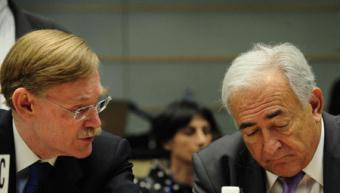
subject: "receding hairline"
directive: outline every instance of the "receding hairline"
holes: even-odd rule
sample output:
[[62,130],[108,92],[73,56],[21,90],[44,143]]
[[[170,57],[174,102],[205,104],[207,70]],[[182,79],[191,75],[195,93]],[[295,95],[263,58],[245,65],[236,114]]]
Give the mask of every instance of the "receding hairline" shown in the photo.
[[[275,85],[278,85],[281,91],[284,92],[289,92],[297,101],[302,108],[303,105],[294,91],[286,75],[281,69],[277,68],[270,68],[258,74],[260,74],[264,75],[255,79],[257,82],[250,83],[246,85],[242,86],[238,86],[230,89],[230,94],[228,98],[227,104],[229,108],[229,113],[234,114],[233,110],[233,106],[235,106],[236,105],[232,102],[237,98],[241,96],[241,97],[246,95],[246,93],[259,92],[261,92],[265,87],[266,89],[269,85],[271,88],[275,88]],[[280,79],[279,82],[272,82],[277,80]],[[264,76],[267,75],[269,76]]]
[[287,42],[274,45],[259,43],[255,44],[251,49],[241,54],[236,58],[233,61],[231,65],[225,74],[223,81],[221,93],[222,93],[222,102],[229,112],[228,102],[231,94],[239,89],[237,88],[251,85],[250,80],[258,80],[257,76],[261,75],[261,69],[266,69],[274,67],[277,67],[282,70],[283,74],[287,77],[290,87],[294,92],[303,105],[307,105],[310,95],[311,88],[316,86],[315,79],[311,66],[309,65],[302,52],[297,47],[290,43]]

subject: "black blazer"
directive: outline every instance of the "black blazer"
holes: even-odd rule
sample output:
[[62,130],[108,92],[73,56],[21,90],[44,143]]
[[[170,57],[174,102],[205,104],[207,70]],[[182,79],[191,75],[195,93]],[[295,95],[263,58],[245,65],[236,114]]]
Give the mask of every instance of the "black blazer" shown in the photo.
[[[240,132],[236,132],[235,134],[227,135],[216,141],[198,153],[193,155],[194,171],[194,185],[193,189],[194,193],[221,193],[221,186],[239,186],[243,191],[243,193],[262,193],[266,192],[266,179],[265,170],[259,166],[255,160],[254,160],[243,142]],[[339,192],[338,188],[340,176],[340,116],[334,116],[324,113],[323,116],[325,131],[323,167],[324,193],[335,193]]]
[[[55,166],[47,183],[47,185],[44,189],[44,193],[139,193],[139,187],[133,183],[132,164],[128,160],[130,153],[130,146],[126,140],[116,136],[103,132],[100,136],[96,137],[93,143],[93,151],[91,155],[84,159],[78,159],[71,157],[59,157],[56,161]],[[9,154],[10,158],[9,193],[16,193],[16,162],[12,122],[12,116],[10,111],[0,110],[0,154]]]
[[333,84],[330,91],[328,107],[328,112],[331,114],[335,115],[339,115],[340,113],[340,99],[339,101],[340,95],[340,79],[337,79]]
[[19,7],[11,0],[9,0],[8,3],[9,7],[11,10],[14,16],[15,24],[15,35],[16,39],[17,39],[29,32],[36,30],[43,29],[58,29],[63,31],[67,31],[60,26],[50,20],[47,19],[28,12],[24,10]]

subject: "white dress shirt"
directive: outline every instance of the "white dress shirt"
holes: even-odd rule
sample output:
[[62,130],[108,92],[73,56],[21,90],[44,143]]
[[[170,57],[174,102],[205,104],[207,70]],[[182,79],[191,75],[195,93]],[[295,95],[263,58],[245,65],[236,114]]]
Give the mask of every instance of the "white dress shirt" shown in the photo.
[[[311,161],[303,170],[305,174],[303,178],[299,184],[297,188],[296,193],[322,193],[324,192],[323,187],[323,158],[324,136],[324,124],[322,119],[321,124],[321,134],[318,146],[316,151]],[[282,192],[282,187],[280,183],[279,184],[278,176],[268,171],[266,171],[267,179],[267,193],[278,193]]]

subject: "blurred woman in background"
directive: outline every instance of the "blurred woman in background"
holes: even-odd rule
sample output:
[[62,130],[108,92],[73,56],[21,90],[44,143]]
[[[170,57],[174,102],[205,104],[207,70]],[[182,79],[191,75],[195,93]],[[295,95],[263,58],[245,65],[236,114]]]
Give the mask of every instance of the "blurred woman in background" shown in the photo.
[[143,193],[192,193],[193,173],[192,158],[192,154],[198,151],[212,142],[214,136],[218,134],[218,130],[216,122],[211,112],[207,108],[199,106],[198,104],[192,101],[183,100],[172,103],[161,113],[153,120],[152,132],[155,137],[158,144],[168,152],[169,159],[167,163],[157,162],[151,169],[149,175],[145,178],[140,180],[136,179],[136,183],[140,186]]

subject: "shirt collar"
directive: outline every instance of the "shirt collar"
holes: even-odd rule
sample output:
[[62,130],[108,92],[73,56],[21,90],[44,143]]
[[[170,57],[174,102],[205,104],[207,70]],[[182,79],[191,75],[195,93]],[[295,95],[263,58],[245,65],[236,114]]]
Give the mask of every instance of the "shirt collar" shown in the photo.
[[[18,172],[24,169],[37,161],[39,161],[40,159],[27,145],[22,138],[18,132],[16,127],[15,124],[14,119],[12,123],[13,127],[14,136],[15,150],[16,161],[17,171],[15,172]],[[58,157],[53,158],[45,160],[41,160],[43,162],[47,162],[53,166],[55,166],[54,165],[57,158]]]
[[321,123],[321,135],[320,139],[319,144],[311,162],[303,169],[304,172],[314,180],[323,186],[323,161],[324,137],[324,123],[322,118]]
[[[314,154],[312,159],[310,162],[303,170],[305,174],[309,176],[314,180],[323,186],[323,157],[324,137],[324,123],[322,118],[321,120],[321,134],[318,146],[315,153]],[[278,177],[278,176],[266,170],[267,182],[267,192],[271,191],[270,190],[274,185]]]

